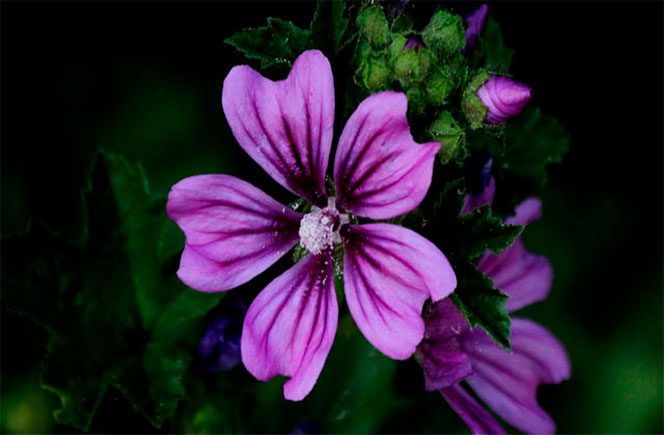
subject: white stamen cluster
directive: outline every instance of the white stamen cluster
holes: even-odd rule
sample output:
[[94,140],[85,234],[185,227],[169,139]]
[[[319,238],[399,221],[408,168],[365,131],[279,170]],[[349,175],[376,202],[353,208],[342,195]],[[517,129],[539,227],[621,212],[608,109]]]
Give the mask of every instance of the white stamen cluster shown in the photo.
[[304,216],[300,223],[299,235],[300,237],[300,245],[316,256],[325,250],[332,247],[334,243],[333,218],[324,213],[315,211]]

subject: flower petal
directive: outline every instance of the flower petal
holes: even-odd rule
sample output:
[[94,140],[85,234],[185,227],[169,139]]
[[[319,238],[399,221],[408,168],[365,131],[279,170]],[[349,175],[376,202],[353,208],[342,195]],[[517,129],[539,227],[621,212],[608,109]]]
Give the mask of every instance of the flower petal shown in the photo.
[[494,418],[494,417],[479,404],[458,384],[441,390],[442,395],[455,412],[460,416],[469,427],[472,434],[505,434],[507,433]]
[[169,194],[167,209],[169,218],[175,221],[185,233],[186,242],[177,274],[184,283],[197,290],[209,292],[224,291],[238,286],[248,281],[269,267],[294,246],[298,239],[299,222],[302,215],[282,205],[251,184],[229,175],[200,175],[184,179],[173,186]]
[[378,223],[361,225],[344,225],[340,232],[345,245],[344,268],[345,294],[350,311],[358,326],[368,340],[379,350],[393,359],[405,359],[412,355],[424,335],[424,323],[421,316],[423,303],[430,295],[434,301],[442,299],[451,293],[456,286],[456,277],[448,261],[435,245],[413,231],[395,225]]
[[531,197],[526,199],[516,206],[515,211],[515,216],[505,219],[505,223],[520,225],[527,225],[538,220],[541,216],[542,212],[542,202],[537,198]]
[[312,50],[303,53],[297,58],[286,80],[274,82],[264,77],[247,65],[237,66],[232,69],[224,81],[222,93],[222,106],[229,124],[237,141],[250,156],[279,183],[294,193],[320,206],[326,206],[325,179],[332,139],[334,118],[334,88],[331,68],[328,60],[320,51]]
[[413,141],[406,116],[408,100],[404,94],[393,92],[382,92],[366,98],[350,117],[341,135],[335,158],[334,175],[337,191],[337,203],[340,208],[358,215],[375,219],[386,219],[398,216],[412,210],[421,202],[430,186],[435,156],[441,145],[436,141],[419,145]]
[[[478,267],[493,280],[495,286],[507,294],[509,298],[505,305],[506,309],[511,312],[531,304],[546,299],[551,289],[553,281],[553,269],[548,259],[543,256],[531,253],[525,247],[519,236],[514,244],[498,255],[488,252],[479,260]],[[516,207],[516,216],[506,219],[504,222],[521,225],[526,225],[538,219],[541,214],[541,202],[535,198],[529,198]]]
[[557,339],[544,328],[528,320],[512,318],[512,354],[509,353],[495,343],[483,330],[475,329],[464,337],[463,348],[470,356],[474,374],[466,379],[478,396],[508,423],[525,432],[536,433],[554,433],[555,424],[551,417],[538,405],[536,398],[536,390],[540,383],[556,383],[569,378],[570,372],[570,363],[564,348]]
[[244,323],[241,346],[242,360],[247,370],[260,380],[267,380],[277,375],[291,376],[291,379],[284,384],[284,395],[286,399],[298,401],[303,399],[312,389],[322,369],[332,344],[337,327],[338,309],[333,281],[332,257],[328,254],[309,255],[271,282],[257,297],[250,306]]
[[430,392],[454,385],[473,373],[470,361],[465,352],[461,351],[459,340],[462,334],[470,329],[464,316],[454,305],[450,299],[444,299],[432,304],[425,321],[425,337],[417,348],[425,378],[425,389]]
[[462,210],[461,215],[465,215],[471,212],[473,209],[481,206],[487,204],[491,205],[494,199],[495,195],[495,179],[491,176],[489,180],[489,183],[481,194],[477,195],[468,194],[464,201],[464,206]]

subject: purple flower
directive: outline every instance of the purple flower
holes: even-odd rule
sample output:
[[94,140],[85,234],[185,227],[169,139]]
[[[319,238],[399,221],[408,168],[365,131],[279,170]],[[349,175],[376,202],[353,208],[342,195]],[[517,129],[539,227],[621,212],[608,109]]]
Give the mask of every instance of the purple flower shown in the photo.
[[478,36],[481,34],[486,22],[488,10],[488,4],[484,4],[476,10],[463,17],[468,23],[468,27],[465,34],[466,42],[466,47],[472,47],[476,45]]
[[336,192],[333,198],[326,192],[326,173],[332,141],[334,117],[334,88],[330,63],[319,51],[311,50],[298,56],[287,79],[273,83],[248,66],[234,66],[223,83],[222,104],[228,122],[240,146],[281,185],[314,205],[306,216],[282,205],[252,185],[229,175],[201,175],[184,179],[172,187],[167,204],[168,215],[184,230],[186,241],[177,276],[193,289],[209,292],[223,291],[239,286],[268,268],[299,242],[310,253],[267,286],[252,303],[244,321],[241,343],[242,362],[258,380],[267,380],[278,374],[291,377],[284,385],[284,396],[291,400],[301,400],[311,391],[322,369],[337,328],[338,309],[333,280],[333,244],[344,243],[344,289],[350,312],[365,337],[379,350],[393,359],[405,359],[413,354],[425,331],[421,310],[426,299],[441,300],[456,288],[456,276],[444,255],[432,243],[408,229],[385,223],[357,224],[353,215],[374,219],[390,219],[412,210],[421,202],[431,182],[433,163],[441,144],[434,142],[419,145],[413,141],[406,117],[407,100],[404,94],[386,91],[365,99],[351,116],[341,134],[336,151],[333,174]]
[[[540,383],[557,383],[570,378],[570,363],[562,344],[542,326],[525,319],[513,318],[511,329],[511,354],[499,346],[480,328],[470,328],[462,314],[449,299],[434,304],[426,321],[425,337],[418,350],[425,377],[425,388],[430,391],[439,390],[450,405],[468,425],[473,433],[506,433],[500,425],[459,383],[463,380],[497,414],[519,430],[531,433],[553,433],[556,425],[551,418],[537,403],[536,390]],[[488,252],[479,260],[478,267],[492,279],[495,285],[509,296],[505,307],[510,312],[546,298],[550,290],[554,273],[547,259],[527,251],[518,237],[514,244],[498,256]],[[517,207],[515,216],[505,222],[526,225],[538,219],[541,213],[541,201],[530,197]],[[495,191],[493,178],[481,198],[467,201],[464,212],[470,211],[472,207],[491,202]]]
[[521,112],[526,105],[530,98],[531,89],[524,84],[502,76],[490,76],[488,80],[477,90],[476,94],[484,106],[488,107],[484,122],[488,124],[499,124],[504,122],[509,118],[514,116]]
[[236,366],[241,362],[241,358],[240,345],[242,326],[247,307],[242,303],[236,303],[233,307],[232,312],[227,315],[213,318],[210,322],[206,331],[200,341],[198,347],[198,352],[205,367],[210,373],[217,373],[230,370]]
[[241,330],[234,328],[233,319],[226,317],[218,317],[213,319],[198,345],[198,350],[208,371],[214,373],[230,370],[241,362],[240,346]]
[[290,433],[290,435],[317,435],[321,433],[320,427],[314,422],[307,419],[303,419]]
[[417,53],[420,47],[424,47],[425,45],[420,35],[412,34],[406,37],[406,43],[403,48],[402,51],[404,51],[408,50],[412,48]]

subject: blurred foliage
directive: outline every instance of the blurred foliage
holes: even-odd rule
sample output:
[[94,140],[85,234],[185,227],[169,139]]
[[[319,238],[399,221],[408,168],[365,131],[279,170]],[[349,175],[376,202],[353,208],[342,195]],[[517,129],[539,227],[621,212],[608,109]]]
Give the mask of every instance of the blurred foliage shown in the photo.
[[2,249],[8,256],[2,264],[3,299],[9,308],[31,318],[51,333],[43,365],[42,386],[60,396],[62,407],[54,413],[56,421],[87,430],[104,393],[111,386],[119,390],[157,427],[174,414],[178,401],[186,396],[184,378],[191,359],[191,328],[196,328],[195,321],[216,305],[222,294],[202,294],[186,288],[175,278],[173,256],[160,265],[158,251],[162,229],[168,222],[164,214],[165,199],[151,195],[141,167],[112,154],[102,152],[93,164],[89,186],[84,192],[86,223],[83,241],[80,245],[67,241],[40,224],[33,224],[24,235],[7,238],[2,241]]

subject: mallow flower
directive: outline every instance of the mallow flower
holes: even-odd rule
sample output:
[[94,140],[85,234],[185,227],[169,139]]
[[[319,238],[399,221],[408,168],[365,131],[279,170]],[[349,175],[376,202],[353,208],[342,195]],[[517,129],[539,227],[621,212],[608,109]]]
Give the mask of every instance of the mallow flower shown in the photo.
[[487,110],[484,122],[493,125],[502,123],[521,112],[528,102],[531,96],[531,89],[526,85],[507,77],[491,75],[485,83],[477,89],[476,95]]
[[343,244],[344,294],[351,314],[368,341],[388,357],[404,360],[414,353],[426,330],[420,313],[426,299],[442,300],[456,287],[456,277],[447,259],[434,244],[409,229],[386,223],[357,223],[356,216],[377,220],[394,218],[415,208],[422,200],[431,182],[433,163],[440,145],[436,142],[415,144],[406,118],[407,100],[403,93],[383,92],[364,99],[347,121],[336,148],[333,175],[335,194],[326,191],[326,173],[332,144],[335,102],[332,70],[324,54],[314,49],[300,54],[285,80],[273,82],[246,65],[233,67],[223,82],[222,108],[238,144],[279,184],[312,204],[311,211],[305,215],[283,205],[249,183],[228,175],[198,175],[179,181],[170,191],[167,206],[168,216],[176,222],[187,236],[177,276],[187,285],[202,292],[226,291],[247,282],[277,261],[299,242],[309,253],[271,283],[252,301],[244,321],[241,340],[241,358],[248,371],[261,381],[280,375],[291,377],[284,385],[284,397],[300,401],[311,391],[321,371],[332,344],[337,327],[338,311],[333,275],[333,247]]
[[[511,332],[511,354],[501,347],[481,328],[470,328],[463,315],[449,299],[433,304],[427,317],[425,338],[418,348],[418,356],[424,371],[426,389],[430,391],[439,390],[452,408],[466,423],[473,433],[506,433],[492,415],[472,397],[460,383],[462,379],[485,404],[511,425],[526,433],[551,433],[555,431],[555,422],[537,403],[536,392],[540,383],[558,383],[569,378],[571,369],[567,354],[561,343],[543,327],[529,320],[512,317]],[[546,298],[552,285],[553,273],[550,263],[545,257],[528,252],[519,237],[513,245],[498,255],[488,252],[479,260],[478,267],[491,278],[496,286],[509,296],[505,306],[511,312]],[[509,223],[526,225],[538,219],[541,213],[541,201],[530,197],[517,206],[515,216],[505,221]],[[492,202],[496,184],[491,177],[489,185],[481,195],[468,198],[464,212],[468,212],[477,206]]]

